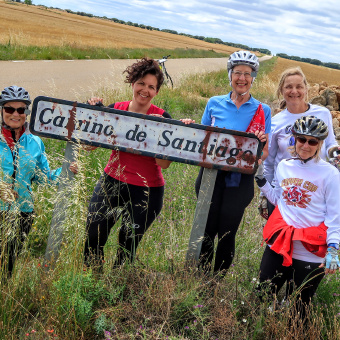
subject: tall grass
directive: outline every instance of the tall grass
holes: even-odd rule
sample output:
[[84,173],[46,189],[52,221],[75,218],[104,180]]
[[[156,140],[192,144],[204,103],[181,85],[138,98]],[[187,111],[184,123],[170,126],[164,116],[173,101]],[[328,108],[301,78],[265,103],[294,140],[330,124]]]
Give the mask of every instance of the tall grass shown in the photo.
[[[185,257],[196,203],[194,184],[198,171],[197,167],[173,162],[164,173],[166,182],[163,211],[145,235],[138,249],[136,261],[119,269],[112,269],[116,249],[119,224],[115,227],[106,246],[106,260],[103,273],[84,267],[82,253],[88,201],[94,187],[109,157],[110,150],[98,149],[92,152],[80,150],[79,155],[80,172],[73,181],[63,244],[55,269],[45,270],[44,255],[57,188],[45,186],[35,188],[35,222],[24,249],[17,262],[13,277],[7,282],[1,275],[0,298],[0,339],[170,339],[303,339],[339,339],[340,329],[340,308],[339,277],[335,275],[326,277],[319,287],[307,330],[296,320],[290,321],[290,307],[286,305],[272,313],[268,312],[269,301],[260,304],[255,293],[261,256],[263,251],[261,236],[263,221],[257,213],[257,195],[246,211],[238,232],[236,242],[236,254],[232,266],[224,278],[203,274],[195,268],[186,268]],[[167,109],[175,119],[188,116],[199,122],[207,100],[211,95],[226,93],[229,89],[226,72],[214,72],[208,74],[188,77],[178,89],[162,88],[157,98],[157,104]],[[266,74],[261,73],[253,88],[253,96],[270,103],[273,95]],[[52,140],[44,140],[53,167],[60,166],[66,144]],[[131,95],[128,90],[114,91],[102,88],[98,90],[97,95],[104,96],[106,104],[129,99]],[[273,62],[269,62],[265,68],[269,73]]]

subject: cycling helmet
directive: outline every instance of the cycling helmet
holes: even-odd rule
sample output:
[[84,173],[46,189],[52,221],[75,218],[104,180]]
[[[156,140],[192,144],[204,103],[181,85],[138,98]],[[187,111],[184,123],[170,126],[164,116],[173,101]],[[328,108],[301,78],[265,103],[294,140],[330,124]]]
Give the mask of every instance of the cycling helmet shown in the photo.
[[327,138],[328,134],[328,128],[326,124],[320,119],[314,116],[305,116],[296,120],[294,124],[292,129],[292,133],[295,135],[302,135],[311,136],[316,138],[320,140],[323,140]]
[[0,106],[1,106],[5,103],[14,101],[18,101],[26,103],[28,105],[32,104],[31,103],[30,97],[28,92],[22,87],[19,87],[14,85],[12,86],[7,87],[1,92],[0,99]]
[[253,70],[253,71],[257,73],[259,69],[259,62],[257,56],[251,52],[242,50],[243,51],[238,51],[231,54],[228,60],[227,65],[228,72],[232,70],[236,65],[245,65],[250,66]]

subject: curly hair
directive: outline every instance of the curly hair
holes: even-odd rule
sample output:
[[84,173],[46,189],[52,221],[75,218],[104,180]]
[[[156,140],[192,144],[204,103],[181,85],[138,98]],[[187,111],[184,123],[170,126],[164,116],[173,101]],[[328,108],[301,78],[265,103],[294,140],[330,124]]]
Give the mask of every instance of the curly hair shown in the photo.
[[154,75],[156,77],[157,81],[157,91],[158,91],[163,83],[164,79],[163,73],[158,64],[158,62],[153,59],[149,58],[142,58],[142,59],[131,65],[127,67],[123,73],[127,73],[125,81],[127,83],[135,83],[138,79],[142,78],[148,74]]

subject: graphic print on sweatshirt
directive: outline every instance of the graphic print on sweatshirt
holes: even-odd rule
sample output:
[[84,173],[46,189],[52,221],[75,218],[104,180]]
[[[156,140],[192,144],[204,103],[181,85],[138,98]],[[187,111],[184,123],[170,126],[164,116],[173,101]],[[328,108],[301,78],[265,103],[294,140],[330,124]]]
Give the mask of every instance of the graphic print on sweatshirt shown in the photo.
[[287,205],[292,205],[301,208],[307,208],[311,200],[311,196],[310,192],[315,192],[318,187],[312,183],[299,178],[287,178],[282,181],[281,186],[283,189],[283,199]]

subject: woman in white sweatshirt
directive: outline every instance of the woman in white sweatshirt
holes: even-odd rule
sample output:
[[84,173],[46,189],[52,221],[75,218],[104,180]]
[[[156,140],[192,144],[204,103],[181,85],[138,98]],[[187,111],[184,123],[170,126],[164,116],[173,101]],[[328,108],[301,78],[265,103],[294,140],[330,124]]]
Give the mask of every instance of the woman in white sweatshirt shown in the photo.
[[340,270],[338,254],[340,238],[340,174],[336,167],[321,159],[323,145],[329,133],[327,125],[320,119],[313,116],[306,116],[299,119],[293,124],[292,131],[294,141],[291,150],[291,158],[283,159],[277,166],[273,181],[274,187],[259,173],[255,178],[261,190],[275,207],[263,230],[264,241],[268,244],[263,255],[260,268],[260,291],[263,296],[264,287],[272,294],[277,294],[284,284],[287,283],[287,296],[297,289],[296,307],[303,319],[305,315],[305,306],[309,304],[317,288],[325,273],[334,273]]

